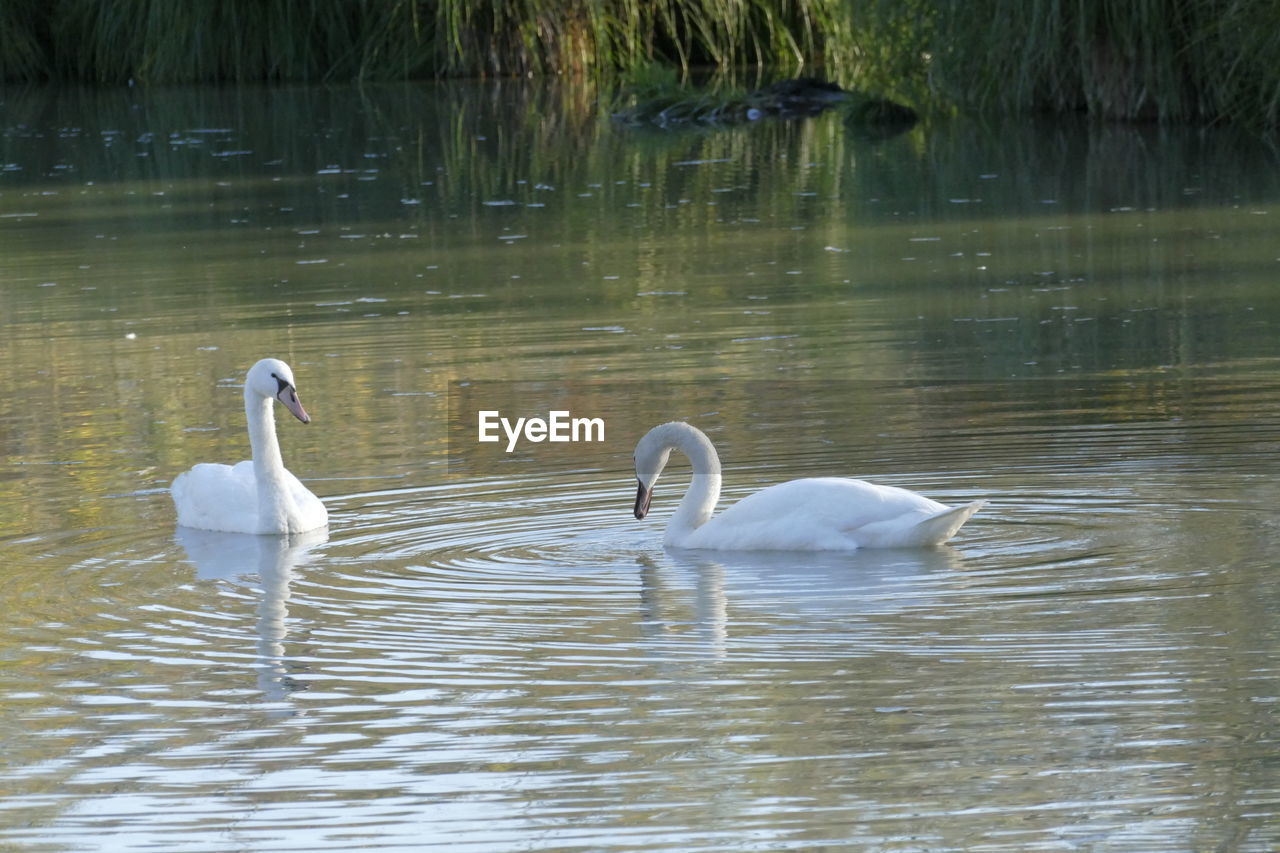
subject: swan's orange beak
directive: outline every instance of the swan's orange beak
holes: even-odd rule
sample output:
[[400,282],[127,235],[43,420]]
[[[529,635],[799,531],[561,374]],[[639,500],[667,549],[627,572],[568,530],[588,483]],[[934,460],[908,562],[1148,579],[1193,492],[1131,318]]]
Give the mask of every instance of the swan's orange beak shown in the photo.
[[280,390],[277,395],[277,399],[299,420],[305,424],[309,423],[311,419],[303,407],[293,386],[285,384]]
[[643,482],[639,482],[636,500],[634,508],[634,514],[637,519],[643,519],[648,513],[653,492],[651,488],[646,488]]

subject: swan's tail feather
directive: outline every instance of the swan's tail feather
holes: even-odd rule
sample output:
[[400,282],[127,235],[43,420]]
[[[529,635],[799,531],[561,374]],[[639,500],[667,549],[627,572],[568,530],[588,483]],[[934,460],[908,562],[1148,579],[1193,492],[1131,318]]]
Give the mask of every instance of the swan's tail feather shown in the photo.
[[977,500],[970,503],[947,509],[917,523],[910,531],[920,545],[939,545],[952,538],[967,521],[986,503],[982,500]]
[[859,548],[892,548],[937,546],[948,540],[986,503],[982,499],[960,506],[946,508],[920,519],[918,512],[905,514],[881,521],[866,524],[858,528],[852,534]]

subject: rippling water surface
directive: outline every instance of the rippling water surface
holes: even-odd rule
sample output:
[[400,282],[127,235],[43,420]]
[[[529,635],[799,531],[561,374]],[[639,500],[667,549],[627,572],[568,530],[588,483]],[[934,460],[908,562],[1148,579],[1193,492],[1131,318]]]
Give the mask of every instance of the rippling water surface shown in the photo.
[[[1270,154],[1245,140],[1145,129],[1018,128],[996,135],[941,124],[881,143],[856,139],[835,118],[684,136],[643,136],[602,124],[578,102],[518,88],[28,94],[7,100],[0,153],[0,289],[6,368],[0,382],[0,792],[0,846],[38,850],[1217,850],[1266,851],[1280,847],[1280,596],[1275,448],[1280,440],[1278,173]],[[918,490],[945,502],[990,501],[951,544],[938,550],[744,554],[663,550],[661,531],[689,477],[674,460],[643,523],[632,518],[631,447],[649,426],[677,417],[705,428],[725,462],[725,502],[791,477],[847,473]],[[330,507],[329,529],[291,539],[176,530],[166,484],[194,461],[236,461],[247,452],[238,385],[248,364],[269,352],[291,362],[313,424],[278,423],[287,462]],[[561,409],[606,422],[604,442],[503,446],[476,441],[477,410],[530,416]]]

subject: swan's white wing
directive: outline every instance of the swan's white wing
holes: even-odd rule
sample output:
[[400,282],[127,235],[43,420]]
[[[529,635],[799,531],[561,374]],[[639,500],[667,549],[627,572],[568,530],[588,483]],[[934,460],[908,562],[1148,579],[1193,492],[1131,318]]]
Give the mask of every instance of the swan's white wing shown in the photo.
[[966,504],[948,508],[932,514],[905,514],[897,518],[866,525],[854,533],[861,547],[878,548],[933,546],[940,545],[953,537],[964,524],[986,503],[982,499]]
[[[978,507],[972,506],[960,514],[940,503],[908,490],[845,478],[810,478],[783,483],[750,495],[693,531],[685,541],[678,543],[681,547],[756,550],[846,550],[861,547],[896,547],[938,544],[948,538]],[[944,516],[945,522],[930,522]]]
[[263,529],[259,510],[256,479],[252,461],[243,461],[233,466],[211,463],[201,463],[176,478],[171,488],[179,525],[206,530],[237,533],[297,533],[324,527],[328,520],[325,505],[290,472],[284,471],[286,489],[296,511],[290,512],[290,530]]
[[243,461],[233,466],[215,463],[201,463],[178,476],[172,484],[171,491],[177,512],[177,524],[207,530],[242,533],[258,533],[259,521],[255,478],[252,461]]

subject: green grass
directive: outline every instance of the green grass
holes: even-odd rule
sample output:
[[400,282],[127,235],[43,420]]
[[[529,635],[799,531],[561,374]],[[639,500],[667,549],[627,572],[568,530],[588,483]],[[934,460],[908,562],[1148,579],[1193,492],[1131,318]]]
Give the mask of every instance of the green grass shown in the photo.
[[1208,122],[1228,121],[1275,130],[1280,124],[1280,4],[1274,0],[687,0],[109,0],[5,0],[0,5],[0,78],[7,81],[72,81],[114,84],[270,81],[308,82],[566,74],[604,77],[659,62],[681,71],[770,67],[780,74],[820,72],[848,87],[893,94],[928,89],[936,104],[989,114],[1036,111],[1083,112],[1102,118]]
[[947,0],[937,3],[932,43],[939,47],[930,61],[931,81],[938,93],[975,111],[1077,111],[1108,119],[1156,119],[1164,121],[1212,121],[1224,119],[1273,128],[1280,122],[1280,4],[1270,0],[1097,0],[1072,3],[1013,0]]
[[511,0],[507,2],[444,0],[53,0],[43,5],[30,0],[9,0],[0,12],[2,71],[6,80],[59,79],[102,82],[204,82],[242,80],[295,80],[302,81],[609,72],[660,59],[686,69],[696,65],[802,64],[839,55],[846,40],[833,37],[847,30],[844,0]]

